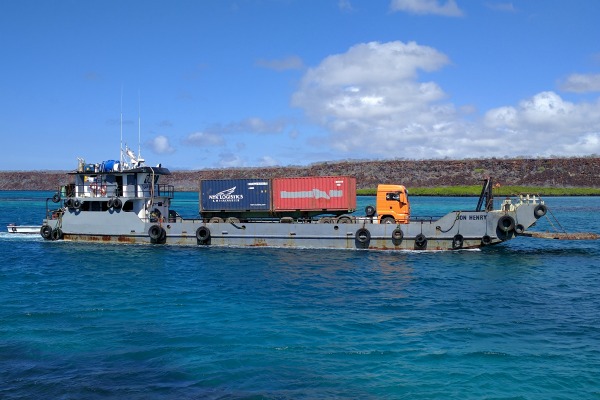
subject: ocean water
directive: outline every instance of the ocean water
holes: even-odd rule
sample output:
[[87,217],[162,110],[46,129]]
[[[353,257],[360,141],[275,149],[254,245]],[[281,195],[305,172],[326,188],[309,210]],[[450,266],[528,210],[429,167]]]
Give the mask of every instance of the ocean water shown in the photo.
[[[521,238],[479,251],[433,252],[385,252],[254,248],[250,249],[130,245],[110,245],[43,241],[38,235],[13,235],[2,232],[0,240],[0,398],[5,399],[206,399],[600,399],[600,241],[564,241]],[[546,198],[546,203],[566,230],[599,232],[600,198]],[[0,192],[0,224],[40,224],[44,212],[46,192]],[[413,214],[438,216],[455,209],[474,209],[477,198],[412,198]],[[175,197],[176,208],[183,216],[196,217],[197,196],[186,192]],[[538,231],[552,227],[546,218],[538,221]],[[360,207],[374,203],[374,198],[359,198]]]

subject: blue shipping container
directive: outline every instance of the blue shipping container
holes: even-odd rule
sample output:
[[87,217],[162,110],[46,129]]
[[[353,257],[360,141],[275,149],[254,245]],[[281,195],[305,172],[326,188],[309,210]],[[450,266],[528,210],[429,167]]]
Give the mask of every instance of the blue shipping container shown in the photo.
[[269,179],[229,179],[225,180],[202,180],[200,183],[200,211],[269,211],[271,207],[271,183]]

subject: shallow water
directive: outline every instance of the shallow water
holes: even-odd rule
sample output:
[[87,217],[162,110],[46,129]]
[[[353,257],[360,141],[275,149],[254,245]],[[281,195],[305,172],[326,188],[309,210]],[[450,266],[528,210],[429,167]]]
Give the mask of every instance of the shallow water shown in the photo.
[[[311,398],[433,399],[438,398],[600,398],[600,243],[596,241],[562,241],[521,238],[479,251],[435,252],[379,252],[332,250],[207,248],[140,245],[110,245],[43,241],[38,235],[0,234],[0,398]],[[598,232],[600,198],[546,198],[550,210],[567,230]],[[40,224],[48,192],[0,192],[0,223]],[[451,210],[474,208],[477,198],[412,198],[413,214],[440,215]],[[196,217],[197,197],[192,192],[176,196],[175,206],[183,216]],[[374,198],[359,198],[359,213]],[[539,231],[551,227],[544,217],[536,226]]]

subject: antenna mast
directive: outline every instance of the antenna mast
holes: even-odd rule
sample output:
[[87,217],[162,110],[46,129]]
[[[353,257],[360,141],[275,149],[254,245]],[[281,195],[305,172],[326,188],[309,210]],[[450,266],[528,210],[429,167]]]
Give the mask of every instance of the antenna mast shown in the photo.
[[123,121],[123,113],[122,109],[123,101],[123,85],[121,88],[120,114],[120,161],[119,168],[122,169],[123,163],[123,125],[122,127]]
[[141,99],[140,92],[138,89],[138,159],[141,159]]

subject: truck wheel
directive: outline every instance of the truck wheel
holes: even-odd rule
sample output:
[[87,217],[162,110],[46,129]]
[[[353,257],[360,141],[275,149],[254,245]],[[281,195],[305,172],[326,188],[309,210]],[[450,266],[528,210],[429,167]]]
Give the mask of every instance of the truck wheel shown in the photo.
[[333,219],[330,217],[324,217],[320,219],[317,221],[320,223],[330,224],[333,223]]
[[396,220],[391,216],[386,216],[382,218],[380,223],[383,224],[396,224]]

